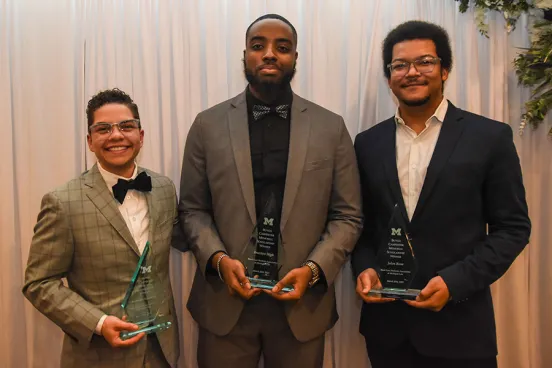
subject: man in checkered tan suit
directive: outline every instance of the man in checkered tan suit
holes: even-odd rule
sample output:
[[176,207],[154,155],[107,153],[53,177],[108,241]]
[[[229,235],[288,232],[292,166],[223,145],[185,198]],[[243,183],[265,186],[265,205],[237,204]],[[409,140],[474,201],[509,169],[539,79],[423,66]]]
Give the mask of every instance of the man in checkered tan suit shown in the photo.
[[[173,226],[177,217],[177,201],[174,185],[169,178],[137,166],[135,159],[143,144],[144,132],[141,128],[137,106],[129,96],[120,89],[101,91],[89,101],[87,109],[88,131],[87,139],[90,150],[95,153],[98,163],[85,173],[44,196],[29,254],[23,293],[38,310],[63,329],[65,333],[61,358],[61,367],[175,367],[179,356],[178,326],[169,277],[169,255],[173,231]],[[127,340],[120,339],[121,331],[134,331],[139,327],[126,321],[120,306],[147,241],[150,242],[149,260],[156,272],[161,287],[168,292],[160,313],[166,314],[172,325],[169,329],[147,335],[141,333]],[[172,241],[174,246],[184,251],[185,243]],[[63,278],[67,280],[67,287],[62,282]]]

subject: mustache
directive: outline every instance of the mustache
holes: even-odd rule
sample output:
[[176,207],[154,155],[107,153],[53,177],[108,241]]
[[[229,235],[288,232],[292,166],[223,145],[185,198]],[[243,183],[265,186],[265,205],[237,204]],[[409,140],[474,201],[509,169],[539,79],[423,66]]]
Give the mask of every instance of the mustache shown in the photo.
[[401,87],[404,88],[411,86],[418,86],[416,85],[424,86],[430,84],[426,81],[420,81],[414,80],[416,81],[412,81],[401,84]]
[[271,63],[266,63],[256,67],[256,69],[257,71],[262,69],[266,67],[270,67],[274,68],[278,70],[282,70],[281,69],[278,65]]

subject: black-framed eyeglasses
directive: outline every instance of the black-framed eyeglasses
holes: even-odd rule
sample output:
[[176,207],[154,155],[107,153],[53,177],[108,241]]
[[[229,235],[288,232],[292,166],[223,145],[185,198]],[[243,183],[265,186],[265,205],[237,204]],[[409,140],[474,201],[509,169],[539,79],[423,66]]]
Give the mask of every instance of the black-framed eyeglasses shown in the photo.
[[88,127],[89,134],[104,135],[110,135],[112,132],[114,126],[117,126],[118,130],[122,133],[130,133],[136,130],[141,128],[140,121],[139,119],[128,119],[130,120],[125,120],[118,123],[113,123],[113,124],[102,122],[94,124]]
[[410,69],[411,65],[414,65],[415,69],[420,73],[423,74],[431,73],[434,69],[436,64],[440,62],[442,58],[436,57],[427,56],[410,62],[403,60],[397,60],[387,65],[387,68],[389,68],[392,75],[398,77],[406,75]]

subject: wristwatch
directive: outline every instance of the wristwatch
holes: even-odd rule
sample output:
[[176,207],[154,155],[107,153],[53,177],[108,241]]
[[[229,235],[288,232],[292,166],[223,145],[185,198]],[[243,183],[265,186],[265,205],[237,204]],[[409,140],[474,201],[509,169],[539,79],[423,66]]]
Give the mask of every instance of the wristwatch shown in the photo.
[[311,269],[312,275],[311,279],[308,284],[309,287],[313,287],[320,279],[319,267],[313,262],[309,260],[302,264],[302,266],[307,266]]

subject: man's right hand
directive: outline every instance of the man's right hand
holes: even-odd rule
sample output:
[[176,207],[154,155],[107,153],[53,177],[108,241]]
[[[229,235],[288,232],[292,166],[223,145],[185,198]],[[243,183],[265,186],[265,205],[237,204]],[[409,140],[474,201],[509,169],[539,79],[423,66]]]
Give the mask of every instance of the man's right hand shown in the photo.
[[[220,272],[224,281],[228,288],[230,294],[233,295],[236,293],[246,300],[248,300],[254,296],[258,295],[262,290],[257,288],[252,288],[248,279],[245,274],[245,267],[240,261],[233,259],[228,256],[224,256],[219,264]],[[212,262],[213,268],[216,270],[219,259],[224,253],[221,252],[214,255]]]
[[370,295],[368,294],[371,289],[376,289],[383,288],[376,271],[372,267],[364,271],[358,276],[357,280],[356,291],[358,295],[362,298],[364,302],[369,303],[382,303],[394,301],[396,299],[390,298],[384,298],[378,295]]
[[104,338],[112,347],[123,347],[132,345],[136,343],[145,335],[143,332],[127,340],[122,340],[119,334],[123,331],[133,331],[138,330],[138,326],[132,323],[126,322],[126,316],[122,320],[114,316],[107,316],[104,321],[102,326],[101,333]]

